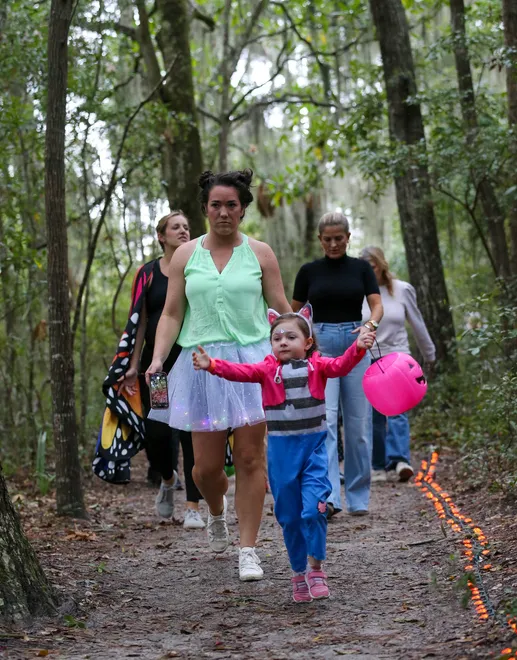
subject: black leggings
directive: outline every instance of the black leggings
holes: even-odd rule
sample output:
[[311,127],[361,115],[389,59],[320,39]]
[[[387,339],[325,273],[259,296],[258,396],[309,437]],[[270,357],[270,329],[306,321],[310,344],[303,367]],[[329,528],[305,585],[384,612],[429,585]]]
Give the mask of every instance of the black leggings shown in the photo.
[[[174,470],[178,464],[179,443],[182,447],[186,494],[186,499],[190,502],[198,502],[202,498],[192,478],[192,469],[194,465],[194,457],[191,433],[174,429],[164,423],[146,418],[145,422],[146,430],[146,451],[151,469],[159,472],[164,480],[172,479]],[[142,402],[146,415],[150,408],[150,397],[149,390],[142,375],[139,380]]]
[[192,469],[194,465],[194,458],[191,433],[174,429],[163,423],[152,420],[146,419],[146,444],[147,454],[151,468],[159,472],[164,480],[172,480],[174,468],[178,463],[178,449],[181,442],[186,492],[186,500],[192,502],[198,502],[202,498],[192,478]]

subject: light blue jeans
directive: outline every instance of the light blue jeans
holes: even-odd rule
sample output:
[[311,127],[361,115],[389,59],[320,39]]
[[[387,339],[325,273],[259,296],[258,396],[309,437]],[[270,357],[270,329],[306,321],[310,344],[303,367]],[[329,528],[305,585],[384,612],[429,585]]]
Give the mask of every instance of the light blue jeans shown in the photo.
[[386,417],[374,409],[373,412],[373,450],[372,467],[377,470],[392,470],[396,468],[396,464],[401,461],[410,463],[410,430],[408,417],[407,413],[394,416]]
[[[372,444],[372,409],[363,392],[362,383],[363,376],[370,363],[370,357],[368,353],[355,368],[345,377],[328,379],[326,390],[326,410],[328,431],[326,444],[329,463],[329,477],[333,490],[327,501],[333,504],[336,511],[342,510],[337,442],[338,436],[338,415],[340,403],[344,428],[344,466],[346,507],[349,512],[368,510],[370,494]],[[319,349],[324,356],[335,357],[343,354],[347,348],[353,344],[357,337],[352,331],[360,326],[361,322],[351,322],[338,324],[319,323],[314,326]]]

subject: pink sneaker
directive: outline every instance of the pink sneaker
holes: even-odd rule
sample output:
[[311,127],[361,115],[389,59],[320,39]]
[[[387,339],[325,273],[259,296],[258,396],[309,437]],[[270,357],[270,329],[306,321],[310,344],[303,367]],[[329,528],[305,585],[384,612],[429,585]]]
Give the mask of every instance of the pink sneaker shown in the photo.
[[319,599],[328,598],[330,594],[327,582],[327,575],[321,570],[309,570],[306,575],[306,579],[310,596],[314,599]]
[[293,598],[294,602],[298,603],[302,603],[311,602],[313,599],[309,590],[309,587],[305,575],[297,575],[291,578],[293,588]]

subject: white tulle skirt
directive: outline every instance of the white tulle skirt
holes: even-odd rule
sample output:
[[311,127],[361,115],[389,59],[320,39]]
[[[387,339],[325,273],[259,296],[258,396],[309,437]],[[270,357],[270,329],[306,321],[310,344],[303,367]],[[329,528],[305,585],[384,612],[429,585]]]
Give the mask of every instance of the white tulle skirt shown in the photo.
[[[265,421],[260,384],[232,382],[222,379],[203,370],[195,371],[192,362],[192,348],[183,348],[168,377],[169,405],[168,409],[156,409],[150,411],[148,418],[169,424],[172,428],[188,431],[218,431],[250,425]],[[204,345],[204,349],[212,357],[239,363],[254,363],[262,361],[272,350],[268,339],[248,346],[242,346],[233,342],[218,342]]]

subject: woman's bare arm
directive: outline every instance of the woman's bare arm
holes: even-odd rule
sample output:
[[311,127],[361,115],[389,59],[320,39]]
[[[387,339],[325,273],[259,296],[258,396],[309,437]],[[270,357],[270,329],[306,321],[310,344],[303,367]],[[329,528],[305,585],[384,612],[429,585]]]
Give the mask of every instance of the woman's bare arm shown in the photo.
[[170,262],[168,274],[168,285],[166,301],[157,327],[152,363],[146,373],[148,379],[148,374],[161,371],[173,345],[179,335],[185,312],[185,280],[184,269],[195,247],[196,241],[192,241],[177,249]]
[[271,247],[262,242],[250,239],[250,245],[255,253],[260,264],[262,271],[263,293],[268,305],[280,313],[286,313],[292,311],[285,294],[280,271],[277,259]]
[[380,294],[371,294],[367,296],[367,302],[370,308],[370,319],[375,321],[378,323],[380,322],[383,316],[383,307]]

